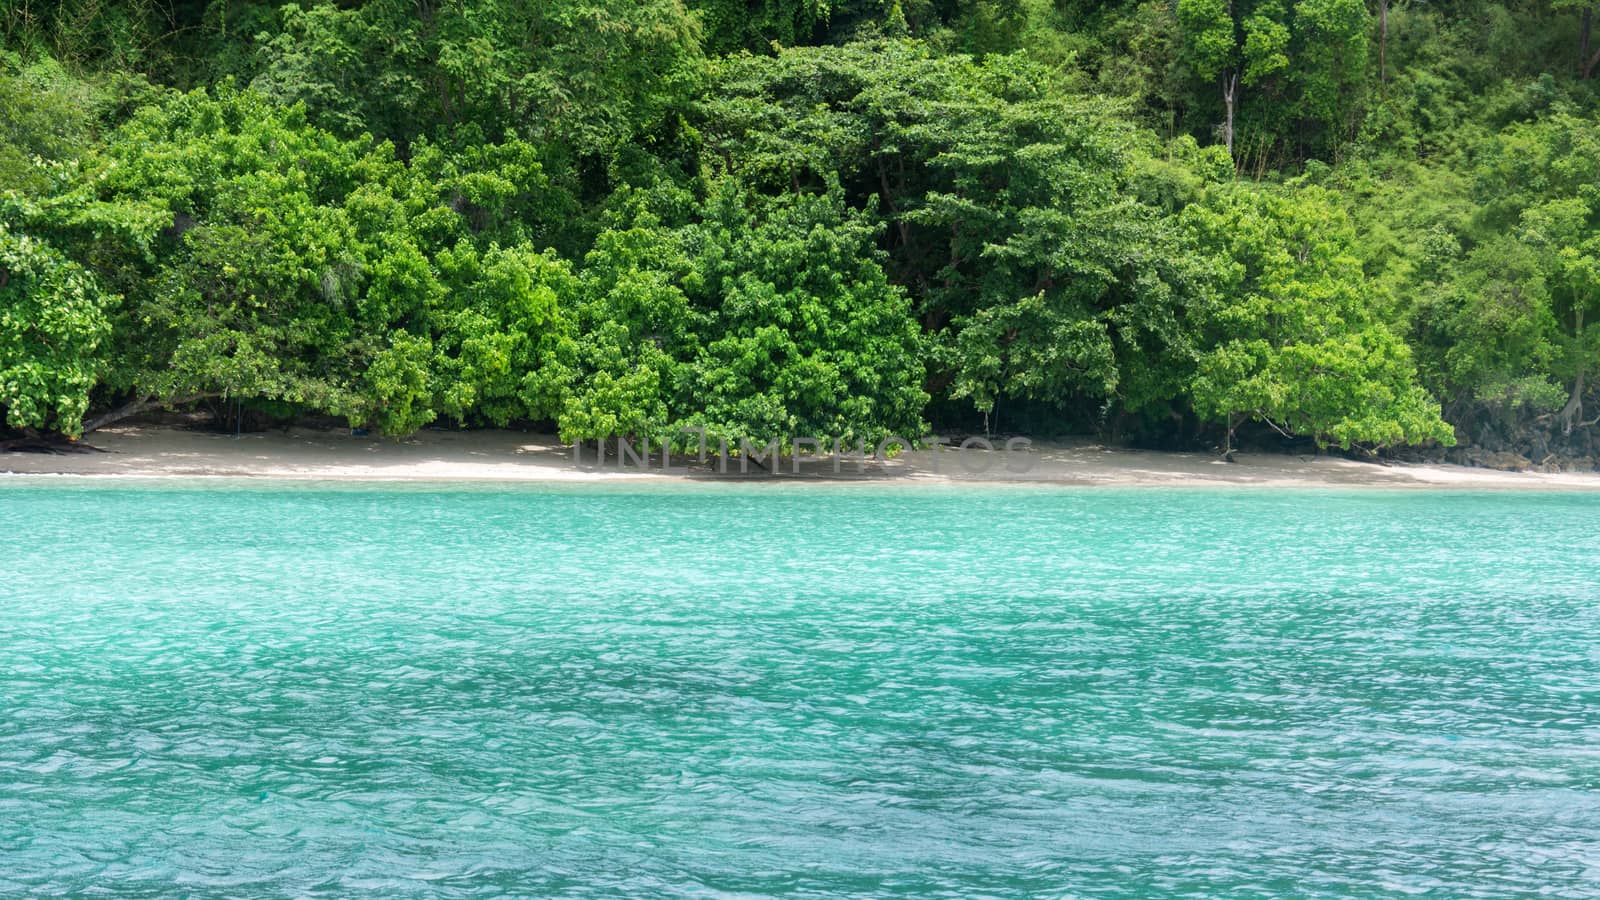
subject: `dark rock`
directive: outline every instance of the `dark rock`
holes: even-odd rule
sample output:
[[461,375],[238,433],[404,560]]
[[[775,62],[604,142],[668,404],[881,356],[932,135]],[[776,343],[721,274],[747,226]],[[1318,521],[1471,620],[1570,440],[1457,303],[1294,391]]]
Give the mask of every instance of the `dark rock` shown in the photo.
[[1487,453],[1479,464],[1488,468],[1504,471],[1528,471],[1534,464],[1526,457],[1517,453],[1506,451]]

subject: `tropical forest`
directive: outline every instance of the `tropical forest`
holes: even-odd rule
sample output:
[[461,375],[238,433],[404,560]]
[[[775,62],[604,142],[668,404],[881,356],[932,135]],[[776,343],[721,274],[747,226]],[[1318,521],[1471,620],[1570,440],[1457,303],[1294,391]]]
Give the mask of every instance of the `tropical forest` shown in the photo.
[[53,0],[3,0],[0,4],[0,409],[7,438],[87,442],[96,429],[156,409],[208,413],[228,431],[318,419],[398,438],[425,428],[530,427],[573,441],[699,431],[729,440],[817,434],[843,443],[928,433],[1086,435],[1131,446],[1223,452],[1245,446],[1556,468],[1600,466],[1600,47],[1591,0]]

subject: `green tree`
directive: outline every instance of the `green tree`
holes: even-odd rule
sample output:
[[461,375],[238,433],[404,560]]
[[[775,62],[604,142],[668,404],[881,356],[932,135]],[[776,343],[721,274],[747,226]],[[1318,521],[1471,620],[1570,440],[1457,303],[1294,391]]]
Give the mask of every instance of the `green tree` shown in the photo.
[[1551,7],[1558,10],[1577,10],[1580,20],[1576,73],[1580,79],[1590,79],[1600,63],[1600,49],[1593,48],[1593,35],[1594,3],[1590,0],[1552,0]]
[[0,55],[0,122],[0,191],[15,192],[24,196],[38,196],[52,191],[56,178],[52,170],[75,162],[97,138],[96,110],[105,102],[100,90],[67,74],[55,61],[48,58],[26,66],[14,57]]
[[626,221],[603,233],[586,259],[579,335],[568,350],[573,374],[560,427],[566,439],[671,434],[684,427],[702,427],[712,439],[755,440],[816,435],[851,441],[918,432],[924,403],[918,336],[904,293],[887,283],[872,244],[876,225],[844,209],[837,194],[762,198],[725,179],[693,210],[689,221],[668,225],[640,199]]
[[744,50],[763,52],[774,43],[784,46],[811,44],[814,34],[829,22],[835,4],[829,0],[691,0],[687,5],[699,15],[703,26],[704,46],[707,53],[722,54]]
[[[934,349],[932,386],[951,401],[968,404],[992,428],[1003,397],[1057,415],[1069,407],[1137,409],[1176,397],[1181,380],[1171,376],[1189,355],[1183,347],[1187,304],[1202,301],[1206,289],[1165,210],[1140,194],[1174,186],[1151,160],[1154,143],[1121,120],[1105,102],[1065,92],[1048,71],[1020,56],[937,55],[915,41],[891,41],[783,51],[775,58],[736,57],[719,67],[718,97],[705,105],[703,132],[720,162],[774,195],[842,190],[848,203],[884,217],[891,279],[907,288]],[[1189,145],[1185,162],[1204,172],[1197,180],[1224,175],[1226,163]],[[1151,199],[1182,204],[1182,188]]]
[[697,27],[679,0],[551,0],[532,4],[521,0],[379,0],[353,5],[324,1],[285,8],[283,29],[264,47],[267,63],[254,86],[286,102],[304,102],[314,119],[349,137],[365,132],[407,143],[420,135],[448,136],[465,128],[469,140],[520,137],[541,146],[561,145],[580,155],[604,154],[632,137],[661,127],[698,86],[701,66]]
[[1217,188],[1204,203],[1187,208],[1184,217],[1203,251],[1216,255],[1226,267],[1220,302],[1205,325],[1192,394],[1197,413],[1225,423],[1224,453],[1231,451],[1233,434],[1241,423],[1254,418],[1284,434],[1309,436],[1324,444],[1373,449],[1433,440],[1451,445],[1455,436],[1442,419],[1438,403],[1421,387],[1409,349],[1394,331],[1373,316],[1378,304],[1356,258],[1350,254],[1354,236],[1349,224],[1318,188],[1303,188],[1290,197],[1244,188]]
[[1516,231],[1517,238],[1534,250],[1543,263],[1541,277],[1549,288],[1552,313],[1560,326],[1555,338],[1562,351],[1554,373],[1569,387],[1568,401],[1558,414],[1564,431],[1570,434],[1576,425],[1583,424],[1583,410],[1591,372],[1600,367],[1600,125],[1568,115],[1558,115],[1534,125],[1513,127],[1502,137],[1495,161],[1485,168],[1483,188],[1494,191],[1507,214],[1512,206],[1522,206]]
[[[562,309],[572,287],[567,265],[523,242],[508,246],[476,240],[483,217],[493,218],[506,202],[492,174],[452,176],[436,183],[397,159],[390,144],[340,139],[308,122],[302,107],[280,108],[254,92],[224,89],[175,95],[141,110],[109,138],[103,163],[87,169],[77,192],[40,204],[33,214],[98,258],[128,299],[115,318],[113,363],[104,374],[108,394],[127,400],[126,411],[214,396],[342,416],[391,434],[406,434],[444,415],[463,422],[548,417],[555,411],[554,389],[542,381],[543,357],[566,324]],[[459,202],[476,185],[475,203]]]
[[1482,412],[1505,425],[1521,428],[1555,421],[1567,435],[1591,422],[1583,416],[1595,369],[1600,366],[1600,280],[1596,276],[1600,244],[1600,132],[1588,119],[1560,113],[1531,122],[1517,123],[1475,145],[1468,213],[1456,222],[1451,241],[1462,249],[1445,259],[1435,286],[1419,286],[1427,300],[1417,314],[1418,345],[1425,359],[1434,359],[1442,392],[1455,397],[1464,421]]
[[110,329],[106,311],[119,299],[104,292],[90,273],[42,241],[11,230],[0,220],[0,406],[5,412],[5,423],[12,428],[77,435],[89,404],[90,394],[106,364],[105,351]]
[[1353,131],[1351,119],[1365,77],[1367,13],[1361,0],[1177,0],[1176,12],[1183,39],[1183,59],[1200,81],[1219,86],[1223,117],[1217,131],[1230,156],[1236,156],[1237,122],[1242,101],[1241,88],[1253,90],[1260,98],[1251,121],[1258,142],[1273,143],[1283,140],[1303,123],[1313,123],[1324,131],[1324,142],[1334,145]]
[[1458,419],[1471,416],[1470,404],[1482,405],[1501,418],[1510,419],[1522,412],[1547,413],[1561,406],[1565,394],[1554,373],[1560,356],[1559,329],[1541,255],[1511,235],[1480,244],[1466,262],[1452,268],[1435,296],[1422,311],[1423,353],[1438,356],[1441,371],[1437,380],[1456,402]]

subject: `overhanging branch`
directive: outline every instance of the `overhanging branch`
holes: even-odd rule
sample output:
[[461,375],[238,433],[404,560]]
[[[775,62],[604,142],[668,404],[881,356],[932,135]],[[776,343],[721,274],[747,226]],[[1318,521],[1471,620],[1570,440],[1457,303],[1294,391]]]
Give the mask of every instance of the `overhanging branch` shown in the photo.
[[83,433],[88,433],[135,415],[155,409],[171,408],[204,399],[210,399],[222,396],[221,392],[206,392],[165,399],[150,395],[130,402],[86,421],[83,425]]

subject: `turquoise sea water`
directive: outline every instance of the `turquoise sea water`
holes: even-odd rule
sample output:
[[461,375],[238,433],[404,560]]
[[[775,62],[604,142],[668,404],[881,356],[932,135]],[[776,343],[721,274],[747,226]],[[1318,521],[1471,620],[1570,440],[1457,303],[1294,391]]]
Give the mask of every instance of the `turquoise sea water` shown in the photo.
[[1600,495],[727,485],[532,487],[12,484],[0,490],[0,894],[91,890],[150,895],[581,895],[754,894],[976,896],[1270,894],[1493,896],[1538,891],[1565,896],[1600,893]]

